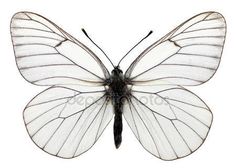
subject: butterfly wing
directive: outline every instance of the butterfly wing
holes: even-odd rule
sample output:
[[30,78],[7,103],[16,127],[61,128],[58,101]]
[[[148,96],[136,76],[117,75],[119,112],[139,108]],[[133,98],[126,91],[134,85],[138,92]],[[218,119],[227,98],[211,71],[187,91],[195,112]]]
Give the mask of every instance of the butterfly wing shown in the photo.
[[41,16],[30,12],[21,12],[14,15],[11,22],[11,30],[12,40],[14,48],[17,66],[23,77],[32,84],[47,86],[52,86],[33,98],[26,107],[23,114],[26,127],[29,135],[35,144],[46,152],[59,157],[68,158],[72,158],[81,154],[90,149],[100,136],[108,123],[112,119],[113,113],[110,100],[106,97],[106,90],[104,86],[105,79],[109,78],[109,73],[106,68],[96,55],[84,45],[56,25],[52,22]]
[[224,44],[226,32],[226,24],[225,20],[221,14],[214,12],[205,12],[190,19],[180,25],[172,31],[149,47],[135,60],[127,70],[125,74],[126,78],[131,80],[133,84],[145,84],[168,83],[178,84],[183,86],[190,85],[198,85],[204,83],[212,77],[216,71],[219,65]]
[[41,85],[46,85],[50,86],[55,85],[73,85],[77,84],[90,85],[103,85],[104,80],[109,77],[109,72],[103,64],[95,54],[83,44],[74,38],[56,25],[56,24],[37,14],[29,12],[19,12],[13,16],[11,23],[11,34],[13,43],[17,66],[23,77],[32,84]]
[[26,128],[30,137],[37,146],[46,152],[55,156],[66,158],[73,158],[85,152],[90,149],[100,136],[111,119],[113,115],[111,102],[105,95],[104,87],[93,87],[93,90],[87,91],[87,88],[80,87],[80,91],[63,87],[56,86],[58,87],[51,87],[39,94],[33,99],[29,103],[26,107],[23,114]]
[[224,44],[226,31],[226,24],[222,15],[215,12],[206,12],[193,17],[182,24],[145,50],[130,66],[126,71],[125,76],[130,82],[132,86],[130,90],[131,94],[126,103],[124,113],[125,118],[135,135],[145,149],[155,156],[164,160],[174,160],[189,155],[198,149],[202,144],[206,138],[212,122],[213,117],[211,111],[207,106],[198,96],[181,86],[190,86],[199,85],[210,79],[216,71],[219,65]]
[[132,86],[131,96],[128,99],[125,105],[123,114],[128,124],[138,140],[145,149],[152,154],[157,157],[164,160],[172,160],[184,157],[192,153],[200,147],[207,137],[212,121],[212,113],[205,103],[196,95],[186,89],[179,86],[167,85],[162,85],[158,86]]

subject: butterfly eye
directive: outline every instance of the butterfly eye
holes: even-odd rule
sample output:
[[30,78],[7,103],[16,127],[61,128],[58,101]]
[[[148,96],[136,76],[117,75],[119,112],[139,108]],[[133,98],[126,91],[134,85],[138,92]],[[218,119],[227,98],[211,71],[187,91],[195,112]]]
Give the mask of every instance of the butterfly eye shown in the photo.
[[118,70],[119,74],[123,74],[123,71],[119,69]]

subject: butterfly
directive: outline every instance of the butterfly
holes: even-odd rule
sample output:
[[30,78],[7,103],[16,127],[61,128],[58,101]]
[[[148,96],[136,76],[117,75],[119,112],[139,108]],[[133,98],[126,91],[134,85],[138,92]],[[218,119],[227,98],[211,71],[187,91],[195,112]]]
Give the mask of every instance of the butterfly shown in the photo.
[[[183,23],[147,48],[135,58],[125,71],[121,68],[128,58],[127,53],[120,61],[116,67],[106,55],[114,69],[110,72],[93,51],[49,20],[37,14],[30,12],[19,12],[14,15],[11,21],[11,34],[17,66],[22,76],[30,83],[41,86],[48,86],[49,88],[35,96],[26,106],[23,113],[23,117],[29,136],[39,148],[52,155],[63,158],[73,158],[82,154],[90,149],[99,138],[108,124],[114,118],[113,132],[116,149],[120,146],[122,139],[122,123],[124,118],[139,142],[149,153],[163,160],[173,160],[187,156],[197,150],[205,141],[212,123],[213,117],[211,110],[198,96],[185,88],[185,86],[194,86],[203,84],[215,74],[220,62],[226,34],[226,23],[224,17],[218,12],[207,12],[196,15]],[[97,46],[83,29],[84,34]],[[141,40],[138,44],[152,33],[151,31],[146,37]]]

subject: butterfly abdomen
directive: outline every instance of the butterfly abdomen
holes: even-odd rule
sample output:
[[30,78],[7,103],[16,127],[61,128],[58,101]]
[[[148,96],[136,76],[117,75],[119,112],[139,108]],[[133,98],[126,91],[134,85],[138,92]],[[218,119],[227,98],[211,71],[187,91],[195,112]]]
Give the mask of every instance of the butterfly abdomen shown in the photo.
[[122,105],[119,104],[121,103],[118,103],[114,105],[115,114],[114,121],[113,131],[114,135],[114,140],[116,148],[120,148],[119,147],[122,141],[122,132],[123,128],[122,117]]

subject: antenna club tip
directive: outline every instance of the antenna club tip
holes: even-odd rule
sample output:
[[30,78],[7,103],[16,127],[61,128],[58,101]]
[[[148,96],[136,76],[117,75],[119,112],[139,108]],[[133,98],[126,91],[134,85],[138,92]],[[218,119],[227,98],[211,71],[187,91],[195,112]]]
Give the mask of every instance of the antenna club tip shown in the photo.
[[82,29],[81,29],[83,33],[87,36],[88,36],[87,33],[83,27]]
[[153,30],[150,30],[149,35],[153,33]]

